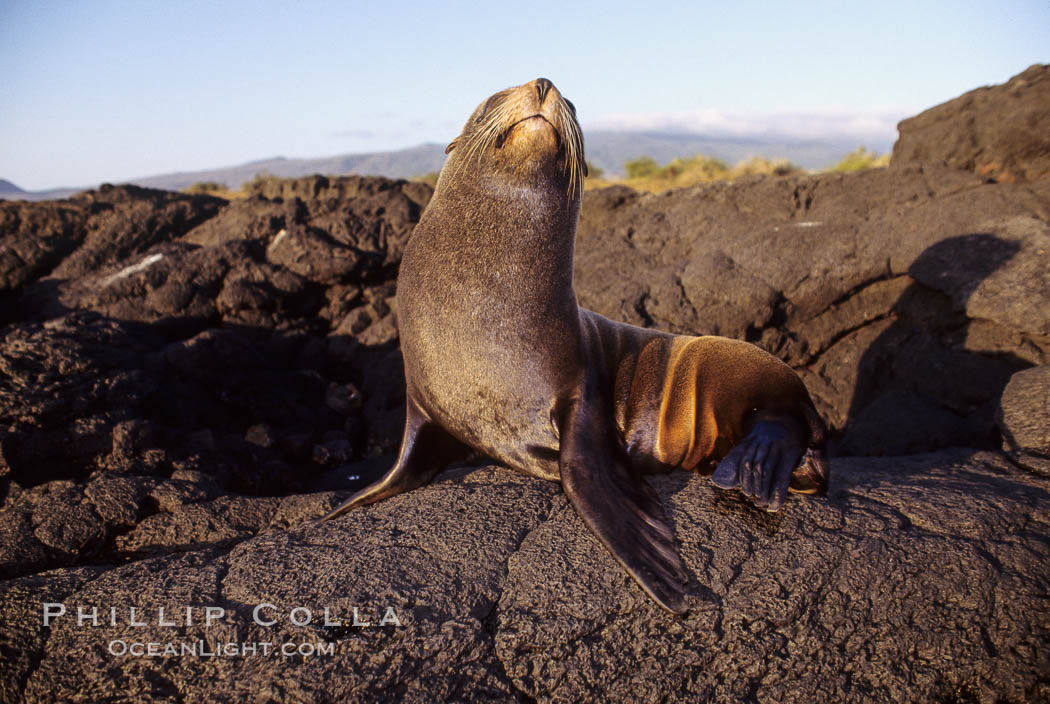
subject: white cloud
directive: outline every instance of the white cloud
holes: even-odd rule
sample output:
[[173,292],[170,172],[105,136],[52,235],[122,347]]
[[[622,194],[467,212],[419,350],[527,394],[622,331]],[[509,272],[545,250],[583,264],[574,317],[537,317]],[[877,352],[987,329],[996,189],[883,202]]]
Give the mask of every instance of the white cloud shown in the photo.
[[807,111],[756,113],[737,113],[713,109],[690,111],[610,114],[587,122],[585,128],[589,130],[657,131],[695,134],[717,137],[786,137],[800,139],[848,139],[852,141],[892,142],[896,137],[896,124],[915,111],[901,108],[877,108],[862,110],[842,108],[825,108]]

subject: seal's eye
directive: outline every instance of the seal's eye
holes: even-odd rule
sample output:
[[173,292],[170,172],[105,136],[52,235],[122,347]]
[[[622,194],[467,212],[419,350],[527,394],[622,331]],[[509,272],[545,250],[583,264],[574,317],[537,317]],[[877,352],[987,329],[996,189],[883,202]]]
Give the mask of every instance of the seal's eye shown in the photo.
[[477,124],[481,124],[485,116],[489,110],[497,96],[492,96],[482,105],[478,114],[474,121],[476,125]]

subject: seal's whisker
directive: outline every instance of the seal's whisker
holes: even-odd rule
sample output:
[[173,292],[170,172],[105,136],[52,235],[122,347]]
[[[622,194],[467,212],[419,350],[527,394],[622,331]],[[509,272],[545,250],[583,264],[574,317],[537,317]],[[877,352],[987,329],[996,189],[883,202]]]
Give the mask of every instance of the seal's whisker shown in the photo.
[[569,176],[569,197],[575,196],[583,177],[582,154],[582,138],[577,121],[569,111],[564,101],[559,105],[558,120],[560,129],[565,133],[566,151],[564,166],[564,170]]
[[[782,361],[750,343],[713,336],[683,337],[617,322],[580,308],[573,287],[573,251],[580,211],[579,202],[586,166],[583,137],[574,110],[545,78],[490,97],[456,139],[440,183],[403,252],[397,283],[399,330],[405,374],[406,423],[397,462],[385,475],[336,509],[329,517],[426,485],[445,464],[479,451],[531,476],[558,481],[578,516],[637,583],[663,608],[678,615],[689,609],[686,590],[690,580],[661,501],[642,475],[653,470],[710,468],[716,487],[740,490],[760,508],[778,510],[788,491],[827,489],[826,428],[798,375]],[[622,413],[638,422],[620,423],[609,403],[610,369],[617,369],[616,385],[629,389]],[[558,97],[539,109],[556,135],[539,122],[530,122],[517,134],[514,125],[535,116],[535,88]]]
[[[458,155],[448,163],[449,179],[457,178],[474,168],[483,168],[489,150],[503,148],[515,126],[525,117],[525,112],[530,109],[529,104],[516,99],[513,90],[494,95],[475,111],[477,115],[464,128],[464,132],[458,139]],[[557,93],[556,100],[549,102],[547,109],[541,109],[540,116],[545,117],[554,129],[554,136],[557,150],[562,159],[561,170],[566,175],[569,198],[581,194],[584,175],[583,146],[582,134],[573,109],[564,97]]]

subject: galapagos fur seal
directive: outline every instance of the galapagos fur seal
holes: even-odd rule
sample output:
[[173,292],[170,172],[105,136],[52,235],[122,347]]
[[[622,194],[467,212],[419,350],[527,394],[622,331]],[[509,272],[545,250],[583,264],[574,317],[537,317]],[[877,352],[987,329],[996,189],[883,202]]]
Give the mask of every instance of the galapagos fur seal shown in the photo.
[[559,482],[582,519],[634,579],[667,611],[684,613],[687,575],[657,494],[641,475],[683,468],[710,474],[716,486],[739,490],[760,508],[779,510],[788,490],[822,494],[827,488],[826,429],[800,379],[786,364],[751,344],[726,338],[680,336],[618,323],[578,307],[573,284],[573,253],[586,167],[575,107],[545,78],[493,94],[477,108],[451,144],[433,196],[405,249],[397,285],[399,329],[407,389],[406,423],[397,462],[381,479],[353,495],[322,520],[427,484],[445,465],[475,449],[529,475]]

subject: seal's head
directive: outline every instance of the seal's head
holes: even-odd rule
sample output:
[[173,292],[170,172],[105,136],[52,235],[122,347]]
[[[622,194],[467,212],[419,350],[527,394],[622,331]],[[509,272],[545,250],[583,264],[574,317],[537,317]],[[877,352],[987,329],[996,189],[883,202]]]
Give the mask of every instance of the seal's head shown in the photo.
[[496,93],[478,106],[459,135],[448,146],[445,152],[451,155],[442,173],[443,181],[446,173],[457,174],[464,170],[484,172],[492,186],[512,185],[516,187],[555,183],[571,197],[579,197],[586,171],[582,134],[577,121],[575,108],[548,79],[539,78],[531,82]]

